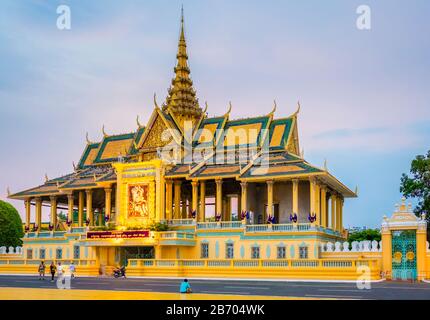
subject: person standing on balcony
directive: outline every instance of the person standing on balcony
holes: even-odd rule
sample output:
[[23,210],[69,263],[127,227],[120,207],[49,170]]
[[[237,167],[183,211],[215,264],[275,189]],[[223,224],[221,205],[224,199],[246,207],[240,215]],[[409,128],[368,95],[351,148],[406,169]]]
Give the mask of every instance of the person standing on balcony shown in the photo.
[[56,267],[54,263],[55,262],[51,262],[50,268],[51,278],[51,282],[55,281],[54,280],[55,275],[56,271]]
[[254,213],[251,209],[249,212],[249,224],[254,224]]
[[38,268],[39,274],[39,280],[45,280],[45,271],[46,267],[43,260],[42,262],[41,260],[41,262]]

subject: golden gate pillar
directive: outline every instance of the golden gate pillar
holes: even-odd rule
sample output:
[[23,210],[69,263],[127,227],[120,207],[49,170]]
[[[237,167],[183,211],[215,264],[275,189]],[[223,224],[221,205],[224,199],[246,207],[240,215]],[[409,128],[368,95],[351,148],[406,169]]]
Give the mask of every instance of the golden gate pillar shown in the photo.
[[413,213],[411,204],[405,205],[405,198],[403,198],[400,206],[396,204],[396,209],[391,218],[384,217],[381,230],[382,238],[382,266],[387,278],[395,280],[408,280],[412,281],[416,280],[420,281],[425,279],[427,271],[430,266],[426,265],[427,256],[426,247],[427,225],[424,214],[419,218]]

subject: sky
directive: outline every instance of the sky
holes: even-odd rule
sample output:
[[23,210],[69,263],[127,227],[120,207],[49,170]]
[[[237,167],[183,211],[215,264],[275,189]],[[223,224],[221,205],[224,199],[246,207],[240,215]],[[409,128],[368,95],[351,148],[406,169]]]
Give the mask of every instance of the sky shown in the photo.
[[[401,197],[399,186],[401,174],[409,171],[411,159],[430,150],[430,37],[429,1],[371,0],[290,1],[284,0],[259,1],[251,0],[226,1],[166,0],[161,1],[105,0],[82,1],[2,0],[0,4],[0,186],[0,199],[6,200],[8,186],[13,193],[44,183],[45,173],[51,178],[73,171],[72,161],[78,162],[86,143],[86,131],[93,142],[101,139],[103,124],[108,135],[136,131],[136,115],[140,117],[142,123],[148,121],[153,108],[153,94],[157,93],[160,104],[165,97],[172,77],[179,33],[180,7],[184,5],[186,33],[191,73],[199,100],[208,102],[210,116],[227,112],[229,100],[233,103],[232,119],[266,114],[272,110],[274,98],[278,106],[276,117],[286,117],[296,110],[297,100],[301,105],[299,120],[300,148],[304,149],[306,161],[321,167],[326,159],[331,173],[353,190],[358,186],[359,198],[345,200],[344,227],[357,226],[379,227],[384,215],[390,215]],[[356,25],[357,7],[367,5],[371,10],[371,30],[359,30]],[[67,4],[71,11],[71,30],[57,29],[57,6]],[[23,216],[23,202],[11,201]]]

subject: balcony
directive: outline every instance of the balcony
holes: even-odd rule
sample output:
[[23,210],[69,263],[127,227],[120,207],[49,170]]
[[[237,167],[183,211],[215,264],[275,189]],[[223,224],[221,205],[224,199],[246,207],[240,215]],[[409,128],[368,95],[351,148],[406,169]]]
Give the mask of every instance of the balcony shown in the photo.
[[159,232],[158,235],[159,244],[162,245],[175,245],[190,246],[194,246],[196,242],[195,241],[195,233],[176,231],[169,231],[165,232]]
[[295,223],[279,224],[260,224],[252,225],[246,224],[241,221],[230,221],[208,222],[198,222],[194,219],[175,219],[166,221],[170,227],[178,227],[185,226],[194,227],[196,231],[207,232],[213,232],[223,230],[229,230],[253,234],[256,233],[283,233],[306,232],[322,232],[337,237],[341,236],[340,232],[327,228],[310,223],[301,223],[293,224]]
[[241,221],[222,221],[218,222],[209,222],[197,223],[196,228],[196,229],[200,230],[215,229],[243,229],[244,226]]
[[165,222],[170,226],[174,227],[183,226],[195,226],[196,224],[196,220],[194,219],[173,219],[164,221]]
[[246,225],[246,231],[247,233],[270,232],[285,232],[306,231],[318,231],[320,230],[316,226],[309,223],[302,223],[294,224],[290,223],[292,224],[275,224],[253,225]]

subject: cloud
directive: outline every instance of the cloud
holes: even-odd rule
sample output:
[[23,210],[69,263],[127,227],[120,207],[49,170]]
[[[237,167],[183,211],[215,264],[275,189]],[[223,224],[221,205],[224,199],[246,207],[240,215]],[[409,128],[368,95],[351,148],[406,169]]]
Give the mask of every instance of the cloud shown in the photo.
[[[340,179],[354,182],[355,176],[348,168],[355,168],[363,153],[396,161],[400,155],[411,155],[428,146],[430,113],[430,79],[428,75],[430,46],[420,31],[430,29],[423,5],[407,12],[385,0],[374,4],[375,27],[371,32],[361,33],[354,29],[355,1],[338,4],[314,3],[311,11],[309,3],[275,2],[270,6],[256,1],[210,1],[186,3],[186,26],[192,75],[200,102],[208,101],[210,115],[225,114],[230,99],[233,103],[232,117],[250,117],[269,113],[276,98],[278,106],[277,117],[289,116],[295,110],[298,99],[303,107],[299,116],[300,145],[319,163],[339,151],[352,155],[347,163],[339,163]],[[159,103],[164,98],[172,76],[177,44],[180,2],[100,1],[64,1],[72,6],[72,32],[61,32],[55,28],[57,1],[23,1],[3,0],[0,5],[0,136],[8,138],[0,140],[0,195],[8,184],[15,191],[42,183],[45,171],[52,177],[71,171],[71,162],[78,160],[85,143],[85,132],[89,131],[92,141],[101,139],[101,128],[104,123],[109,133],[129,132],[136,129],[135,118],[138,113],[143,123],[151,115],[153,93],[157,92]],[[396,183],[374,171],[371,178],[381,178],[381,184]],[[393,200],[388,195],[381,198],[382,205],[391,206]],[[391,169],[390,174],[396,176],[400,166]],[[392,24],[403,16],[405,24]],[[372,188],[365,181],[361,189]],[[347,208],[355,212],[359,210],[353,207]],[[367,212],[373,206],[369,202]]]

